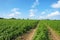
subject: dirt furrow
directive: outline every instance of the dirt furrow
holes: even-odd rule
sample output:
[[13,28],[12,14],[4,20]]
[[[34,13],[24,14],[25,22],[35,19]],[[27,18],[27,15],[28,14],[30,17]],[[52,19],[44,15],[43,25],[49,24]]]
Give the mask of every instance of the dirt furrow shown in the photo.
[[37,29],[32,29],[29,31],[25,34],[24,34],[16,39],[17,40],[32,40],[33,37],[36,30]]
[[60,40],[60,37],[52,28],[48,27],[50,39],[53,40]]

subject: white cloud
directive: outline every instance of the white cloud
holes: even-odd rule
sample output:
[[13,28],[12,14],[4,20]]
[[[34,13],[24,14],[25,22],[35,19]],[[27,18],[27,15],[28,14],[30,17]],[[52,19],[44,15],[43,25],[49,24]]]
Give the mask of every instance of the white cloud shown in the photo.
[[18,11],[20,9],[18,8],[14,8],[10,11],[13,12]]
[[21,12],[15,11],[15,14],[18,14],[16,15],[21,14]]
[[28,16],[33,17],[34,17],[36,12],[39,10],[36,9],[30,9],[29,11],[30,15]]
[[35,0],[35,1],[32,6],[32,8],[34,8],[39,5],[39,0]]
[[60,15],[60,12],[59,11],[55,11],[53,12],[52,12],[49,14],[41,16],[39,16],[39,19],[45,19],[54,17]]
[[58,0],[57,3],[54,3],[50,6],[53,8],[60,8],[60,0]]
[[35,7],[39,5],[39,0],[35,0],[35,1],[32,6],[32,7],[29,11],[30,14],[29,17],[34,17],[36,12],[39,10]]
[[7,16],[10,16],[12,17],[16,14],[12,13]]
[[39,16],[39,19],[44,19],[46,17],[42,16]]
[[31,17],[35,16],[33,12],[31,12],[30,14],[30,18]]
[[11,14],[10,12],[8,16],[11,17],[13,17],[22,13],[18,11],[20,9],[18,8],[14,8],[11,10]]
[[60,12],[58,11],[54,11],[56,12],[53,12],[47,15],[47,17],[51,17],[55,16],[60,15]]
[[34,16],[34,11],[35,10],[31,9],[29,10],[30,14],[29,16],[32,17]]
[[42,15],[46,13],[44,10],[41,14],[42,14]]

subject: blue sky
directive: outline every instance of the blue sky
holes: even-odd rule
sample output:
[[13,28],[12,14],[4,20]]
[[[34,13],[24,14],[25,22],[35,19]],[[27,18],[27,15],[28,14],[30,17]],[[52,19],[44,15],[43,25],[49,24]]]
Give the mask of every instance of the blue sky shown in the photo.
[[60,0],[0,0],[0,17],[7,18],[13,18],[11,17],[18,18],[24,18],[37,19],[60,19]]

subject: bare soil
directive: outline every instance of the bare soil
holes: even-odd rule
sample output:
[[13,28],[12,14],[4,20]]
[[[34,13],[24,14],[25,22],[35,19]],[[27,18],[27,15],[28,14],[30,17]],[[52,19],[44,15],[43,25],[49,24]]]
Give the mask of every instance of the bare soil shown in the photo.
[[25,34],[24,34],[21,36],[15,39],[18,40],[32,40],[35,32],[36,30],[37,29],[32,29],[29,31]]
[[[16,38],[15,40],[32,40],[34,35],[34,33],[35,33],[37,28],[33,29],[32,29],[25,34],[23,34],[23,35]],[[46,25],[48,29],[49,33],[49,36],[50,40],[60,40],[60,36],[51,28],[47,25]]]
[[60,37],[53,29],[48,26],[49,34],[50,40],[60,40]]

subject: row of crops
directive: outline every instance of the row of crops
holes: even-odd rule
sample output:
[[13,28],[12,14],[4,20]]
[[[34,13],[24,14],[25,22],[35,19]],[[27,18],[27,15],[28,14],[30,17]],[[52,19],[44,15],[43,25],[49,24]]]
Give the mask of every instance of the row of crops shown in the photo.
[[33,40],[51,40],[49,37],[50,33],[49,35],[49,31],[47,27],[49,26],[50,27],[55,31],[56,31],[59,36],[60,34],[60,20],[41,20],[38,25],[37,28],[36,32],[34,36]]
[[46,25],[48,25],[60,35],[60,20],[48,20],[44,22],[48,24]]
[[48,29],[46,25],[47,25],[57,32],[58,32],[60,36],[60,23],[59,25],[60,21],[60,20],[40,20],[42,21],[36,20],[21,20],[17,19],[19,20],[13,19],[0,19],[0,40],[12,40],[19,36],[23,35],[25,33],[31,29],[36,28],[37,28],[33,38],[33,40],[51,40],[49,38]]
[[17,37],[18,36],[19,36],[25,33],[29,30],[33,28],[35,28],[38,23],[38,21],[36,20],[20,20],[8,19],[0,19],[0,40],[11,40]]
[[37,27],[37,29],[35,34],[33,40],[49,40],[48,31],[48,30],[46,26],[43,21],[40,21]]

